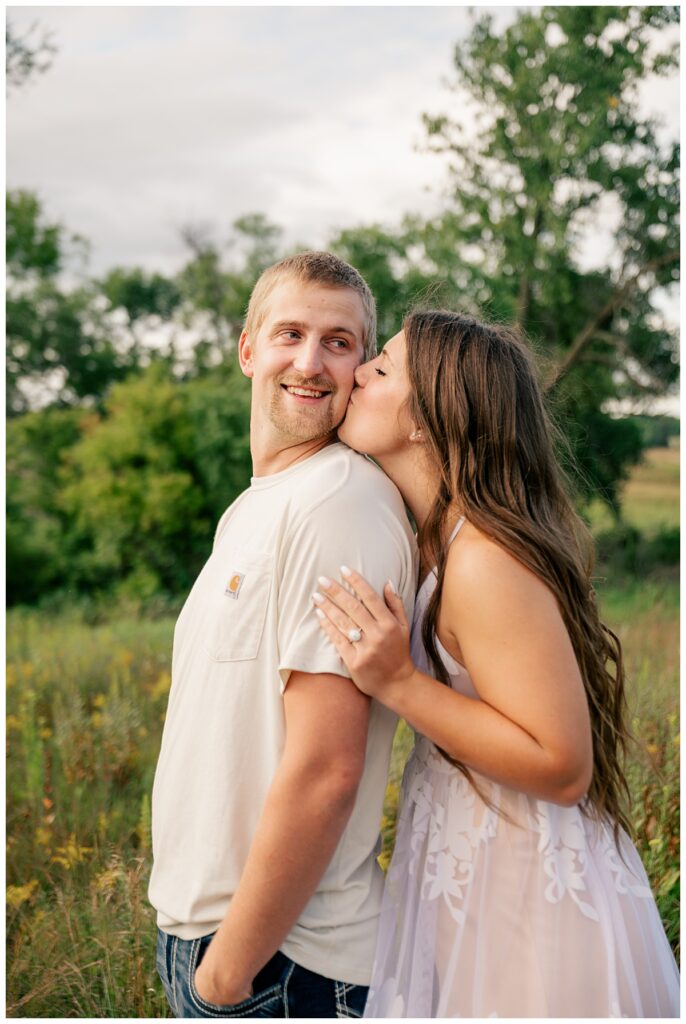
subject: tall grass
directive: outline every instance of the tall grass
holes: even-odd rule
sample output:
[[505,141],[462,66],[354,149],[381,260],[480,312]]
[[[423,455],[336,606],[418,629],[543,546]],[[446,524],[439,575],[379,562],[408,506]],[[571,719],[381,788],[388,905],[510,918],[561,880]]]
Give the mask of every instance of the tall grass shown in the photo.
[[45,614],[13,612],[8,615],[7,726],[8,759],[7,862],[7,1010],[9,1016],[60,1017],[165,1017],[168,1011],[154,969],[155,925],[146,894],[150,863],[150,793],[168,692],[172,622],[122,620],[93,628],[74,615],[50,620]]
[[[150,864],[150,793],[168,690],[172,621],[123,620],[93,627],[74,617],[47,621],[42,614],[12,612],[9,616],[8,718],[7,992],[9,1016],[166,1017],[167,1007],[154,971],[155,920],[146,895]],[[678,588],[675,580],[601,589],[604,616],[619,632],[625,646],[630,687],[630,717],[639,742],[629,763],[635,834],[670,940],[678,951],[679,836],[678,763]],[[402,725],[397,735],[385,809],[383,860],[390,857],[399,782],[412,734]]]

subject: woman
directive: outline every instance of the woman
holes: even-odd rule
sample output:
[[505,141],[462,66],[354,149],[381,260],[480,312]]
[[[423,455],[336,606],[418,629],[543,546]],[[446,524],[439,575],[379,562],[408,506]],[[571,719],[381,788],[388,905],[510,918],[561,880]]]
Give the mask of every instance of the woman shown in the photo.
[[412,313],[379,357],[360,367],[340,438],[373,457],[398,486],[417,524],[422,571],[411,633],[390,581],[381,599],[359,575],[342,566],[344,588],[323,576],[314,599],[320,624],[339,651],[357,686],[404,717],[416,731],[416,744],[405,771],[395,850],[389,870],[367,1016],[595,1016],[678,1016],[678,972],[638,855],[628,837],[623,801],[626,785],[619,761],[626,741],[622,657],[618,639],[599,621],[590,576],[587,533],[565,493],[536,376],[528,351],[514,332],[447,312]]

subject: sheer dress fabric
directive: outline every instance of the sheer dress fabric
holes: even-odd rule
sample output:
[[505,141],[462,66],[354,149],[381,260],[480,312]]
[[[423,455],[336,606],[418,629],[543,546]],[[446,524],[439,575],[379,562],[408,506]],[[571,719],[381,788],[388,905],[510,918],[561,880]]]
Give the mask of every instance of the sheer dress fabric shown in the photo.
[[[611,824],[598,824],[581,813],[579,807],[565,808],[522,794],[473,773],[480,791],[492,801],[491,809],[462,774],[450,765],[427,739],[419,734],[404,773],[394,855],[388,872],[371,987],[364,1017],[670,1017],[679,1015],[679,975],[639,855],[624,832],[617,850]],[[421,639],[421,622],[437,578],[431,573],[418,592],[412,631],[412,652],[416,665],[431,673]],[[479,698],[465,669],[437,644],[454,689],[474,699]]]

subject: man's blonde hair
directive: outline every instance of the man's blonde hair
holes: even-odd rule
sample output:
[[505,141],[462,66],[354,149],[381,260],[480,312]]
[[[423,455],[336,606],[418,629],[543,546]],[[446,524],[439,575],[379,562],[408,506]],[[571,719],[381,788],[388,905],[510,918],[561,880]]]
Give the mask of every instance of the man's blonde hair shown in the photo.
[[259,330],[265,318],[267,301],[274,287],[284,278],[289,277],[298,281],[319,284],[330,287],[349,288],[357,292],[361,299],[364,312],[364,326],[363,349],[365,361],[376,356],[376,307],[374,298],[367,284],[357,270],[334,254],[324,251],[306,251],[285,258],[265,270],[258,279],[251,293],[244,328],[249,335]]

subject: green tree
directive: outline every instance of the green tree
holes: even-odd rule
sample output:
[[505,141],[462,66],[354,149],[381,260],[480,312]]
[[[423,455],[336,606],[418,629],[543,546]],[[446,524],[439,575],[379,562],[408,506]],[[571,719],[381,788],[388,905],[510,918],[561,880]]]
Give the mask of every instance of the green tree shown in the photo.
[[[676,7],[548,7],[520,13],[506,31],[495,31],[490,14],[479,18],[468,38],[455,48],[456,114],[424,118],[431,147],[450,154],[452,185],[448,211],[423,230],[421,259],[445,284],[452,300],[486,310],[492,317],[517,321],[538,344],[547,364],[546,384],[584,471],[582,490],[599,492],[616,508],[618,483],[641,451],[641,438],[634,424],[612,418],[603,410],[611,398],[663,393],[676,380],[676,340],[655,302],[660,288],[671,288],[678,277],[679,146],[662,142],[657,123],[639,112],[639,85],[649,74],[668,74],[676,67],[677,51],[654,45],[660,31],[679,18]],[[581,252],[610,208],[615,210],[608,253],[594,252],[596,268],[585,269]],[[472,111],[477,132],[468,132],[464,123]]]
[[207,321],[203,334],[195,348],[197,369],[206,369],[227,358],[234,348],[242,328],[249,298],[255,282],[263,270],[279,258],[278,243],[281,231],[261,214],[257,213],[238,218],[233,224],[227,251],[233,254],[230,260],[213,239],[211,232],[201,226],[189,226],[183,230],[183,239],[191,253],[191,258],[178,275],[178,284],[186,310],[186,324],[197,323],[197,313],[205,314]]
[[[129,361],[141,366],[157,354],[146,342],[146,335],[161,324],[171,322],[181,303],[181,295],[175,280],[155,272],[148,272],[141,268],[131,268],[115,267],[100,282],[93,282],[94,295],[105,297],[108,305],[103,318],[109,323],[109,330],[113,330],[112,319],[108,314],[121,311],[124,315],[127,338],[126,350]],[[160,353],[173,359],[173,342],[170,338],[170,345]]]
[[6,318],[7,352],[6,370],[8,411],[11,416],[29,410],[33,405],[54,402],[65,405],[102,396],[111,382],[123,378],[135,365],[125,352],[115,345],[98,309],[97,294],[85,283],[67,290],[61,282],[63,272],[84,259],[84,240],[68,232],[62,224],[46,220],[36,195],[22,190],[13,190],[6,196],[6,253],[7,259]]
[[65,586],[70,575],[69,552],[70,522],[60,502],[59,467],[66,451],[79,440],[83,410],[47,409],[10,420],[7,426],[6,450],[7,518],[6,550],[7,604],[34,602],[53,589]]
[[68,451],[60,502],[73,523],[75,556],[71,567],[76,585],[85,591],[121,592],[145,598],[160,592],[178,594],[187,591],[209,552],[214,528],[225,507],[245,488],[250,479],[249,428],[249,385],[234,365],[201,380],[183,383],[173,380],[164,364],[156,363],[143,373],[113,387],[106,400],[102,416],[94,415],[86,424],[81,440]]
[[412,260],[412,255],[422,226],[414,219],[407,217],[398,231],[386,229],[379,225],[362,226],[343,230],[330,241],[331,250],[354,266],[366,280],[377,302],[377,332],[380,346],[399,330],[404,316],[411,306],[423,299],[428,303],[435,290],[431,274]]

